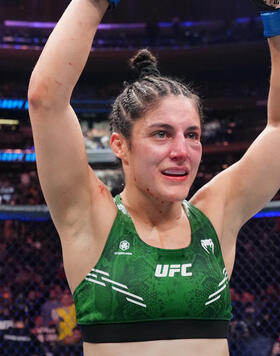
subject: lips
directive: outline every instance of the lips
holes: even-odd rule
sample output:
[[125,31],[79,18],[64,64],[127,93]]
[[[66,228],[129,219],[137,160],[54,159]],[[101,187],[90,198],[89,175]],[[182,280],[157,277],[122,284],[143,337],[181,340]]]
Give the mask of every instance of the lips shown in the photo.
[[189,171],[187,169],[175,168],[169,168],[171,169],[166,169],[160,172],[163,174],[163,175],[173,177],[183,177],[187,175],[188,175]]

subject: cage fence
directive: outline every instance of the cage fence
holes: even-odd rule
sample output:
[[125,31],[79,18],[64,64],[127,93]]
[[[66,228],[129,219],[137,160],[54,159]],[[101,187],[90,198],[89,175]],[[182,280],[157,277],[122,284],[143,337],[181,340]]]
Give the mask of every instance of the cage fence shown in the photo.
[[[0,354],[12,356],[35,356],[39,355],[54,356],[71,356],[82,355],[81,333],[76,324],[74,305],[67,284],[63,267],[60,241],[46,206],[0,206]],[[229,330],[229,344],[231,356],[272,356],[273,345],[280,335],[280,203],[274,202],[245,224],[239,234],[237,245],[236,260],[230,284],[232,297],[233,315]]]

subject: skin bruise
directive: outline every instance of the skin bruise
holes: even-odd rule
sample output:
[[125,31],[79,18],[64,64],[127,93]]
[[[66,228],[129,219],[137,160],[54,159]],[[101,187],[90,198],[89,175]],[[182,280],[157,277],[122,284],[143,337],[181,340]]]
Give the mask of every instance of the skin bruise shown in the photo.
[[146,190],[149,195],[153,196],[153,195],[148,187]]
[[105,187],[104,186],[100,184],[99,186],[99,190],[102,196],[103,195],[104,197],[105,193]]

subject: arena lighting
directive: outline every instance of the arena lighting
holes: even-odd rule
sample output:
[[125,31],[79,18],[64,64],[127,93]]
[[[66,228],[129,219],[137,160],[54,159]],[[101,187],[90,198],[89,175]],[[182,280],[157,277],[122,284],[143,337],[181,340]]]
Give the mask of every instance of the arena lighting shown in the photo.
[[0,99],[0,109],[15,110],[28,110],[28,101],[25,99]]
[[0,125],[19,125],[19,120],[8,119],[0,118]]
[[[0,150],[0,163],[4,162],[9,163],[36,163],[36,154],[33,149],[24,150],[20,149],[7,149],[5,150]],[[90,149],[86,150],[89,163],[116,163],[116,157],[111,149]]]
[[[56,26],[56,22],[35,22],[19,21],[5,20],[4,22],[4,26],[7,27],[12,27],[31,28],[48,29],[52,29]],[[109,30],[130,29],[144,29],[146,25],[145,23],[127,23],[123,24],[100,24],[97,29],[104,30]]]
[[248,17],[243,17],[245,18],[238,18],[234,21],[237,23],[248,23],[252,20]]
[[[4,26],[7,27],[35,28],[42,29],[48,29],[52,30],[56,26],[56,22],[32,22],[24,21],[4,20]],[[122,24],[100,24],[98,27],[99,30],[109,30],[130,29],[146,29],[146,23],[124,23]],[[179,22],[182,27],[189,27],[210,26],[216,23],[217,24],[217,21],[182,21],[184,22]],[[254,21],[261,21],[260,17],[242,17],[234,19],[234,22],[239,23],[248,23],[253,20]],[[175,24],[172,22],[159,22],[158,25],[161,28],[170,28]],[[223,21],[218,21],[219,22]]]
[[0,210],[0,220],[10,220],[33,221],[47,221],[51,219],[48,207],[46,205],[32,206],[25,206],[23,205],[17,206],[1,205]]
[[31,152],[25,153],[27,152],[14,152],[0,151],[0,162],[14,162],[32,163],[36,162],[36,154]]
[[[223,24],[223,20],[217,21],[191,21],[179,22],[180,27],[187,27],[185,28],[194,27],[205,27],[213,25]],[[257,22],[261,22],[261,18],[259,16],[257,17],[251,17],[253,18],[247,17],[243,17],[237,18],[233,21],[236,23],[242,24],[243,23],[248,23],[252,21]],[[170,28],[174,26],[174,22],[159,22],[158,25],[161,28]]]
[[252,218],[261,218],[276,217],[280,217],[280,211],[263,211],[258,213]]
[[[190,27],[201,26],[205,26],[210,25],[214,23],[213,21],[188,21],[184,22],[179,22],[180,25],[184,27]],[[158,25],[161,28],[166,28],[174,26],[174,22],[159,22]]]
[[[107,100],[71,100],[71,104],[73,107],[76,113],[107,113],[111,112],[111,107],[113,102],[112,98]],[[27,111],[29,108],[28,99],[13,99],[5,98],[0,100],[0,109],[7,110],[23,110]]]

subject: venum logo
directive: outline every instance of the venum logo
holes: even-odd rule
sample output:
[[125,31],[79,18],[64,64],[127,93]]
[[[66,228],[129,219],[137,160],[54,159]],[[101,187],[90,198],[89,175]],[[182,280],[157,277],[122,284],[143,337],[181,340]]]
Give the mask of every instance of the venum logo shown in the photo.
[[192,269],[192,265],[190,262],[189,264],[185,264],[179,265],[181,264],[167,265],[166,264],[164,265],[158,264],[156,267],[155,276],[160,278],[165,277],[174,277],[176,273],[180,273],[182,277],[188,277],[192,276],[192,272],[188,271],[191,267]]
[[213,253],[214,255],[214,244],[212,240],[213,239],[204,239],[206,240],[201,240],[201,244],[204,249],[208,254]]

